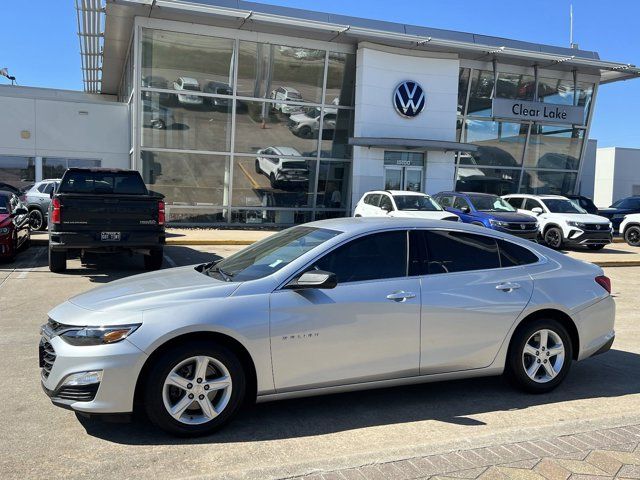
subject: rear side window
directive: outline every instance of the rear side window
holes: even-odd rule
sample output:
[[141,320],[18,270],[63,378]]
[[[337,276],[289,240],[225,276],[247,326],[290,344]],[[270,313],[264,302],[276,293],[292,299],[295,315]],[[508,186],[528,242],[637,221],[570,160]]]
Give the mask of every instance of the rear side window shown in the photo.
[[48,194],[50,194],[53,190],[55,186],[55,183],[51,183],[47,184],[45,189],[44,189],[43,193]]
[[65,175],[58,192],[65,193],[113,194],[132,195],[143,195],[147,194],[147,190],[141,177],[137,172],[126,172],[76,171],[72,172],[68,171]]
[[314,266],[321,270],[336,273],[338,283],[352,282],[403,277],[407,275],[407,236],[406,231],[394,231],[368,235],[354,240],[340,247],[321,258]]
[[46,183],[38,186],[37,189],[40,193],[44,193],[46,188],[51,184]]
[[497,239],[500,255],[501,267],[508,267],[524,265],[535,263],[538,261],[538,257],[532,252],[526,248],[520,246],[505,240]]
[[437,231],[411,231],[411,253],[410,274],[414,275],[437,274],[500,268],[500,261],[497,243],[493,238],[480,235],[457,232]]
[[379,203],[381,195],[382,194],[373,194],[369,196],[368,199],[367,203],[370,205],[375,206],[377,207]]

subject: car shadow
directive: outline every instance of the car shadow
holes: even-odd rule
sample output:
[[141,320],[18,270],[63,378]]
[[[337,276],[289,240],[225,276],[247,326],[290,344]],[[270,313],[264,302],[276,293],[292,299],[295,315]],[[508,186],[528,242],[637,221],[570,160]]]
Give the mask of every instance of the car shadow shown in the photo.
[[493,377],[424,384],[289,400],[254,405],[246,409],[224,429],[208,437],[186,439],[173,437],[150,425],[143,415],[137,414],[131,423],[115,424],[102,421],[98,418],[79,419],[88,434],[112,442],[129,445],[157,445],[234,443],[277,440],[322,435],[374,426],[380,426],[430,420],[472,427],[486,424],[472,416],[494,412],[520,410],[535,406],[556,404],[575,400],[617,397],[640,393],[640,355],[620,350],[613,350],[607,353],[574,365],[565,382],[554,391],[541,395],[527,394],[514,389],[500,377]]

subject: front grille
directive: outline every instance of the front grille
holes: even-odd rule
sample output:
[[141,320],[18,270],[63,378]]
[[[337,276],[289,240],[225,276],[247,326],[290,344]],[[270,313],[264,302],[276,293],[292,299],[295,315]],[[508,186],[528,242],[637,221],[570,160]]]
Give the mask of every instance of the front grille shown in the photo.
[[[519,222],[515,223],[508,223],[507,229],[517,231],[527,232],[528,231],[537,230],[537,225],[536,223],[524,222]],[[524,228],[522,227],[524,224]]]
[[604,232],[608,232],[609,228],[608,224],[584,224],[584,226],[581,230],[588,231],[593,231],[597,232],[599,231]]
[[93,401],[99,388],[99,384],[90,384],[92,385],[72,386],[64,386],[55,392],[54,396],[61,399],[84,402]]
[[51,344],[44,338],[42,338],[39,347],[39,357],[42,377],[46,380],[50,374],[56,359],[56,354],[55,350]]

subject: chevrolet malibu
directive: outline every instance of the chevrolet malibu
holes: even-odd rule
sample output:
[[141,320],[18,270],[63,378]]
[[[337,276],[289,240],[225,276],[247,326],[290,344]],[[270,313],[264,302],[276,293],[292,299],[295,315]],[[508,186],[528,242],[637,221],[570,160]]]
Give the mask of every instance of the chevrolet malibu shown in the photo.
[[515,237],[466,224],[410,218],[344,218],[311,223],[287,229],[218,262],[145,274],[114,282],[75,297],[53,309],[41,331],[40,356],[42,386],[54,404],[88,414],[127,413],[139,405],[157,426],[179,436],[208,434],[233,418],[245,401],[262,401],[451,379],[505,374],[515,386],[532,393],[549,392],[564,380],[572,363],[609,350],[614,340],[614,302],[610,294],[611,284],[600,268]]

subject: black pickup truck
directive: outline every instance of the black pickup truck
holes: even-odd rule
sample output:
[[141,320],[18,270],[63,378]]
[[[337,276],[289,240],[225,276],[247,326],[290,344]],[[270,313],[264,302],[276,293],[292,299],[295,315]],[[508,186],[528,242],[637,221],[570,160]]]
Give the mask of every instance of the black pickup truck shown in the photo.
[[56,191],[52,193],[52,199],[49,210],[49,267],[52,272],[65,271],[68,252],[120,252],[125,251],[144,254],[145,269],[152,270],[161,268],[163,257],[163,246],[165,242],[165,207],[162,195],[148,191],[139,172],[130,170],[69,168],[64,174]]

